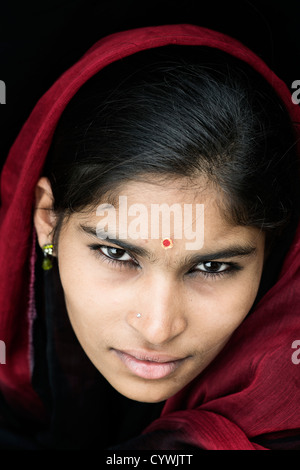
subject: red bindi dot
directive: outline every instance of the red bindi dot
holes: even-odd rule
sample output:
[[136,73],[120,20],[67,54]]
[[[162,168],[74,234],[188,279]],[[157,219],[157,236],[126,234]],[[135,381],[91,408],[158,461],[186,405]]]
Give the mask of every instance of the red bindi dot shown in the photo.
[[171,248],[173,245],[173,243],[171,239],[167,238],[165,239],[163,239],[162,242],[161,241],[163,247],[166,248]]

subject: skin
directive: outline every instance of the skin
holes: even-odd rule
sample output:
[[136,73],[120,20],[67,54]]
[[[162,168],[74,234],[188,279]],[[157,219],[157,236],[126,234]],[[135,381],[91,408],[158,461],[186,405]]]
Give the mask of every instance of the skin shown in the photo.
[[[118,245],[102,240],[80,229],[80,225],[98,226],[99,218],[94,210],[90,213],[76,213],[64,224],[60,233],[58,247],[54,252],[57,259],[69,317],[75,333],[85,352],[96,367],[116,390],[131,399],[144,402],[160,402],[175,394],[205,369],[222,350],[236,329],[246,317],[256,297],[264,265],[265,235],[256,228],[231,225],[226,221],[217,204],[217,191],[207,186],[197,193],[192,188],[183,190],[180,182],[161,185],[133,182],[123,187],[120,194],[128,196],[128,204],[143,203],[150,210],[150,203],[205,204],[204,245],[198,250],[186,250],[186,239],[175,239],[173,248],[164,250],[159,239],[150,239],[125,240],[150,252],[147,256],[134,256],[138,265],[132,264],[123,266],[107,262],[108,257],[113,255],[124,261],[132,262],[131,252],[102,249],[92,250],[89,245],[104,245],[121,249]],[[172,372],[161,378],[150,378],[140,377],[125,364],[116,351],[133,351],[137,354],[148,354],[152,360],[161,360],[163,354],[174,359],[181,359]],[[55,223],[55,215],[52,211],[52,193],[48,180],[42,177],[36,188],[36,207],[34,221],[40,247],[51,241],[51,233]],[[252,254],[216,259],[214,267],[224,271],[222,276],[205,275],[211,268],[210,264],[191,265],[187,258],[193,255],[207,255],[236,245],[255,249]],[[239,269],[234,271],[229,263],[235,263]],[[121,225],[116,231],[122,231]]]

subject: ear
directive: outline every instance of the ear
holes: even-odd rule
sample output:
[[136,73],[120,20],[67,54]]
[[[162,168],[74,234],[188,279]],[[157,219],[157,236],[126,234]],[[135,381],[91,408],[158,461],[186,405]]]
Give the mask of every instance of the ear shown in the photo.
[[53,203],[54,199],[51,187],[49,180],[45,177],[41,177],[38,182],[35,189],[35,203],[34,220],[34,224],[37,234],[39,244],[41,249],[45,244],[52,243],[52,232],[55,226],[56,218],[53,211]]

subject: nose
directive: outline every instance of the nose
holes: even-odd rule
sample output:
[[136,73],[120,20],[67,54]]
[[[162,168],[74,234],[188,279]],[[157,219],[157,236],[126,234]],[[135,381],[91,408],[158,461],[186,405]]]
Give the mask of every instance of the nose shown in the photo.
[[127,323],[138,332],[144,341],[154,346],[162,345],[167,343],[184,332],[187,326],[187,318],[185,310],[185,306],[184,295],[179,287],[174,284],[174,280],[168,279],[164,277],[157,277],[149,281],[149,280],[140,287],[137,301],[134,302],[136,309],[129,312],[127,316]]

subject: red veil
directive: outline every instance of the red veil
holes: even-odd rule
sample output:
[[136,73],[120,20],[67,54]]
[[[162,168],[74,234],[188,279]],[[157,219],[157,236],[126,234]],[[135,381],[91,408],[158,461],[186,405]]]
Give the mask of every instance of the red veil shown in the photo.
[[[296,132],[300,137],[300,109],[291,101],[291,94],[287,87],[265,64],[262,60],[236,40],[201,27],[189,25],[169,25],[143,28],[114,34],[99,41],[72,67],[64,73],[40,100],[32,112],[11,149],[1,175],[0,248],[0,339],[5,341],[7,364],[0,364],[0,390],[9,406],[18,414],[38,417],[42,412],[43,406],[31,383],[33,361],[32,327],[36,314],[33,286],[35,273],[35,253],[32,248],[35,240],[32,218],[34,203],[34,188],[41,174],[56,125],[67,104],[85,82],[105,66],[119,59],[142,50],[171,44],[208,46],[222,50],[248,63],[270,83],[283,101],[295,125]],[[198,377],[181,391],[167,401],[160,417],[149,426],[146,432],[162,429],[179,431],[187,442],[205,449],[256,449],[269,448],[266,442],[294,437],[300,436],[300,364],[292,360],[294,342],[300,339],[300,239],[299,229],[285,259],[277,282],[262,298],[253,312],[236,331],[227,345],[214,362]]]

